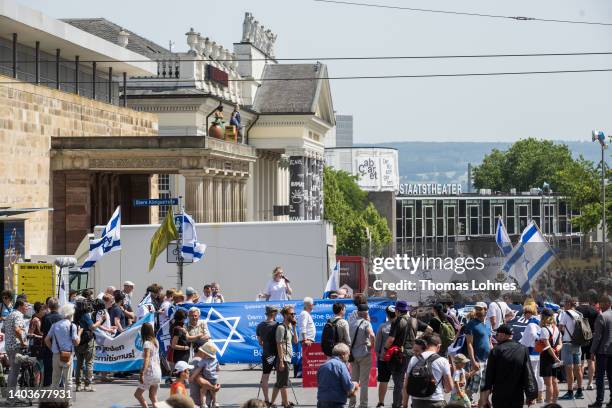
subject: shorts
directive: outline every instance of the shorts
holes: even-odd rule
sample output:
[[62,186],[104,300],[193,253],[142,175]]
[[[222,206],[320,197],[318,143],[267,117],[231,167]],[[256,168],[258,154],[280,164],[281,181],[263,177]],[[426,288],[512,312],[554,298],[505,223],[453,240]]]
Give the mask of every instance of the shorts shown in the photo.
[[392,373],[388,362],[387,362],[379,360],[377,362],[377,381],[380,382],[389,382],[390,379],[392,375]]
[[277,389],[286,388],[289,386],[289,372],[291,368],[291,364],[289,362],[285,362],[285,367],[283,371],[276,370],[276,382],[274,386],[274,388],[279,388]]
[[581,347],[574,345],[570,343],[563,343],[563,346],[561,350],[561,359],[565,365],[579,365],[581,362]]
[[558,367],[553,367],[555,361],[547,349],[540,354],[540,358],[539,377],[556,377],[557,375]]
[[582,361],[589,360],[591,356],[590,349],[592,344],[592,340],[589,340],[587,344],[581,347],[582,355]]
[[272,371],[274,367],[274,363],[270,363],[267,356],[262,356],[261,360],[262,362],[262,373],[265,374],[270,374]]

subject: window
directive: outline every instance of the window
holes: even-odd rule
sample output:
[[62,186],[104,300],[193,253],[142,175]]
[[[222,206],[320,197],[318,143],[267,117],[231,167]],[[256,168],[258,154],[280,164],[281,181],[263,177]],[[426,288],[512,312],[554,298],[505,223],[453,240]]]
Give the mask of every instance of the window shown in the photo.
[[405,223],[404,236],[409,239],[412,239],[413,233],[413,207],[405,207]]
[[521,232],[527,225],[528,221],[528,205],[521,204],[523,205],[518,205],[518,213],[519,217],[518,222],[519,222],[518,227]]
[[446,234],[448,236],[454,236],[455,234],[455,207],[453,206],[451,207],[446,207],[446,229],[447,227]]
[[514,204],[515,204],[514,200],[509,200],[508,199],[506,208],[507,216],[514,216],[515,214]]
[[495,219],[495,222],[497,222],[498,217],[501,216],[503,217],[503,205],[494,205],[493,208],[493,215]]
[[[158,174],[158,190],[159,194],[158,197],[162,199],[171,198],[170,183],[170,174]],[[159,206],[159,213],[158,218],[160,222],[166,215],[170,207],[166,205],[161,205],[163,206]]]
[[532,200],[531,202],[532,212],[532,216],[540,216],[540,200]]
[[403,220],[399,219],[396,222],[396,237],[398,238],[402,238],[403,236],[403,224],[404,226]]
[[434,207],[432,206],[425,206],[425,236],[428,237],[433,237],[434,235]]
[[482,206],[483,218],[485,217],[489,217],[490,215],[490,200],[483,200],[482,202]]
[[477,205],[473,205],[469,206],[469,229],[470,227],[469,234],[472,235],[478,235],[479,233],[479,209]]

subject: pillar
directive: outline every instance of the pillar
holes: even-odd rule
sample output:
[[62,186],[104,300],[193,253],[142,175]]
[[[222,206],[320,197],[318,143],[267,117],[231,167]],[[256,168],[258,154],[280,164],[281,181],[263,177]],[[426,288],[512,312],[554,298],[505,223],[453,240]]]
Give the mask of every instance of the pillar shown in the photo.
[[203,222],[214,222],[214,201],[213,178],[209,175],[205,175],[203,179],[203,201],[204,205],[203,212]]
[[204,212],[204,180],[202,171],[189,171],[180,173],[185,177],[185,211],[192,216],[195,222],[203,222]]
[[235,179],[231,180],[232,196],[232,211],[231,222],[240,222],[240,188],[239,181]]
[[247,217],[247,179],[239,179],[239,190],[240,188],[239,195],[240,193],[239,204],[240,208],[239,221],[246,221]]
[[223,222],[231,222],[231,182],[230,178],[226,176],[222,179],[223,187]]
[[290,182],[289,197],[289,214],[290,220],[305,220],[304,195],[304,190],[305,156],[290,156],[289,161]]
[[272,198],[271,215],[271,219],[274,219],[274,206],[279,204],[278,197],[278,185],[279,185],[278,181],[279,173],[278,158],[276,157],[272,162],[272,172],[271,176],[272,188],[271,196]]
[[213,180],[214,201],[213,210],[213,222],[222,222],[222,212],[223,208],[222,203],[222,197],[223,193],[222,186],[222,178],[219,176],[215,176]]

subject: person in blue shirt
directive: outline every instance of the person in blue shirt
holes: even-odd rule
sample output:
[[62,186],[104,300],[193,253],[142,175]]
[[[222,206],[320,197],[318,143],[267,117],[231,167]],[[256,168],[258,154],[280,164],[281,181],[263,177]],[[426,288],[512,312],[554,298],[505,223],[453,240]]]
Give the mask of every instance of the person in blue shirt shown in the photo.
[[332,357],[319,367],[317,374],[317,381],[318,385],[317,396],[317,408],[341,408],[346,404],[348,397],[354,396],[359,389],[359,382],[351,382],[351,376],[347,367],[350,351],[349,346],[343,343],[337,343],[332,350]]
[[466,336],[464,349],[464,354],[466,354],[470,360],[470,370],[477,370],[476,374],[472,377],[466,391],[471,400],[473,394],[480,392],[481,384],[481,380],[484,380],[486,364],[491,348],[491,328],[488,321],[486,321],[487,308],[487,304],[483,302],[478,302],[474,307],[474,318],[469,321],[464,327],[464,332]]
[[4,321],[9,314],[13,311],[13,292],[10,290],[4,290],[2,293],[2,302],[0,305],[0,321]]

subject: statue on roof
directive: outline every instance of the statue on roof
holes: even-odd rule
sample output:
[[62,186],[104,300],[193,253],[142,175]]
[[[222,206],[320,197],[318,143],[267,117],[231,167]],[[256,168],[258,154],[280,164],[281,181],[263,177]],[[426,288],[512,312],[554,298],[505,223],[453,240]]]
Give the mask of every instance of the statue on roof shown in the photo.
[[254,17],[253,17],[252,13],[246,11],[245,16],[243,23],[243,29],[242,42],[252,42],[253,40]]

